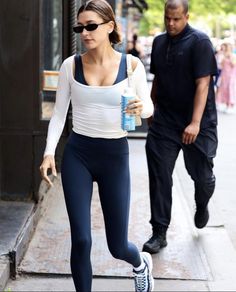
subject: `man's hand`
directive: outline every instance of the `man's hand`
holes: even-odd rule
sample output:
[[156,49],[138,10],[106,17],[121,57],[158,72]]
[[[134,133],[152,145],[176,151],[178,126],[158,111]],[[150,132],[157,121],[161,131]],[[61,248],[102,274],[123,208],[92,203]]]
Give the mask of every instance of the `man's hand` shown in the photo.
[[193,122],[189,124],[185,129],[182,136],[182,142],[185,144],[190,144],[194,143],[199,133],[200,129],[200,123],[197,122]]

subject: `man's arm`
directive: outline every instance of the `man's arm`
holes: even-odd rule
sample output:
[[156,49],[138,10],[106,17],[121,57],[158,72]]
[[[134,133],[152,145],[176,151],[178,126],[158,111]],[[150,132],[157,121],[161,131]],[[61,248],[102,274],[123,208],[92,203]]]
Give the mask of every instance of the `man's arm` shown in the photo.
[[151,94],[151,98],[153,102],[155,108],[157,100],[156,94],[157,90],[157,78],[155,75],[152,83]]
[[[157,90],[157,80],[156,76],[155,76],[152,83],[151,94],[151,98],[153,102],[154,106],[154,111],[156,106],[157,100],[156,92]],[[152,122],[152,118],[153,119],[151,116],[149,119],[148,117],[147,123],[148,121],[148,126],[150,126]]]
[[182,140],[183,144],[190,144],[194,142],[195,141],[200,130],[200,125],[204,110],[206,105],[209,88],[210,78],[210,74],[209,76],[203,77],[196,80],[196,91],[194,99],[194,105],[192,119],[191,123],[186,127],[183,133]]

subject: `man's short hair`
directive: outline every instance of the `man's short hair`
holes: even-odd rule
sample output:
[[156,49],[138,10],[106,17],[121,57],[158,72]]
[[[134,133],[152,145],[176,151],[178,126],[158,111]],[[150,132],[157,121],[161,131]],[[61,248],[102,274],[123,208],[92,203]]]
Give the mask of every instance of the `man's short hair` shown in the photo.
[[184,9],[184,13],[187,14],[189,9],[189,7],[188,0],[166,0],[165,5],[165,9],[176,9],[180,6],[182,6]]

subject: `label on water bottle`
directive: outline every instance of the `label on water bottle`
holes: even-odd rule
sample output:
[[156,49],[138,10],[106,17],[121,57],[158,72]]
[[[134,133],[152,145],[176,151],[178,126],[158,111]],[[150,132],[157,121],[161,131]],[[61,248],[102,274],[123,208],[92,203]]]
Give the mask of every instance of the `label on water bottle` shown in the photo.
[[123,130],[130,131],[134,131],[135,129],[135,117],[136,116],[127,114],[125,111],[130,100],[134,99],[135,97],[133,93],[132,88],[127,88],[124,93],[121,97],[121,126]]

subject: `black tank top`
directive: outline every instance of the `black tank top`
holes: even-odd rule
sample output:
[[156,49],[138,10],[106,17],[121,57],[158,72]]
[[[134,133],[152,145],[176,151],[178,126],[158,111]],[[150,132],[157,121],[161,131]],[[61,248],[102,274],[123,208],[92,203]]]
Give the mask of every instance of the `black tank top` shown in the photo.
[[[84,77],[83,67],[82,60],[81,56],[78,54],[76,55],[75,56],[75,75],[74,77],[76,81],[82,84],[87,85],[88,85]],[[113,85],[120,82],[125,79],[127,78],[127,67],[126,54],[122,54],[122,55],[117,76],[117,77]]]

